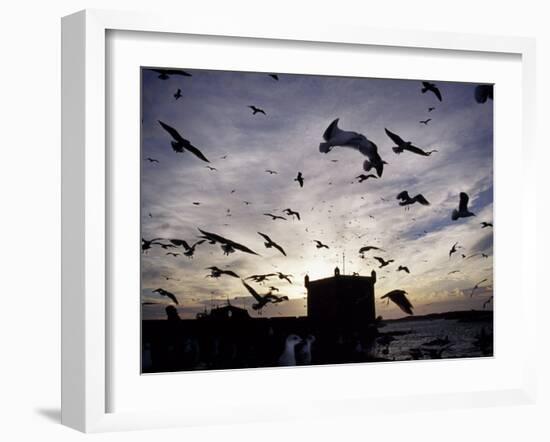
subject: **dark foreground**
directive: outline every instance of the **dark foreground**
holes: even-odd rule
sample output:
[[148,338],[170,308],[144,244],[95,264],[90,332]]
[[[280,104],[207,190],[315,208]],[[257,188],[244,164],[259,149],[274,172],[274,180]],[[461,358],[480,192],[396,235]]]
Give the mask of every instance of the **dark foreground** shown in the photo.
[[[329,328],[326,324],[313,322],[306,317],[290,318],[175,320],[154,320],[142,321],[142,373],[151,373],[181,371],[269,367],[284,365],[281,361],[288,335],[298,335],[304,341],[295,347],[295,361],[287,365],[311,365],[408,360],[476,357],[493,356],[493,313],[485,311],[464,311],[378,322],[360,327],[344,324],[332,324]],[[305,344],[308,337],[312,343],[309,350]]]

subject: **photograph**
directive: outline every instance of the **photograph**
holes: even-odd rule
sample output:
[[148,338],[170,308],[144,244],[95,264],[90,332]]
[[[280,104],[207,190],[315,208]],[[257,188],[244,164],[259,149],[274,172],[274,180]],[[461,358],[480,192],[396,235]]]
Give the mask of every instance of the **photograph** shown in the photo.
[[140,115],[141,281],[141,374],[189,371],[368,363],[493,357],[493,259],[494,133],[493,84],[440,80],[436,78],[372,78],[274,72],[247,72],[199,69],[183,66],[141,66]]

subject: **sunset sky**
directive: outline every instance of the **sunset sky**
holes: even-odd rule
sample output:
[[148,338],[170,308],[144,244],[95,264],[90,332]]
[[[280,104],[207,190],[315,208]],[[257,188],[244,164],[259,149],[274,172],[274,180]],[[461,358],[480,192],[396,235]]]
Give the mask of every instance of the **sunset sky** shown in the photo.
[[[291,300],[264,308],[262,316],[306,315],[304,277],[307,272],[311,280],[332,276],[336,265],[341,268],[345,252],[345,274],[369,275],[374,268],[377,272],[376,297],[377,314],[389,319],[405,315],[393,304],[380,301],[380,297],[392,289],[406,290],[417,314],[458,310],[480,309],[492,294],[493,228],[481,228],[481,221],[493,222],[493,103],[478,104],[474,99],[474,84],[442,82],[433,79],[443,94],[442,103],[431,93],[422,94],[420,80],[367,79],[279,74],[279,82],[265,74],[194,70],[183,67],[192,77],[175,76],[163,81],[152,70],[142,70],[142,238],[180,238],[194,244],[200,234],[198,228],[218,234],[251,248],[261,256],[238,252],[225,257],[219,245],[199,244],[193,258],[165,255],[170,251],[155,246],[142,256],[142,302],[160,303],[143,307],[143,319],[165,318],[164,308],[170,301],[151,291],[159,287],[176,294],[180,303],[178,310],[181,318],[194,318],[196,313],[227,302],[249,309],[254,301],[238,278],[206,278],[208,265],[232,270],[242,277],[279,271],[293,275],[293,284],[274,278],[264,285],[249,282],[262,294],[272,285]],[[361,133],[377,144],[381,158],[387,161],[382,178],[357,183],[365,157],[354,149],[337,147],[327,154],[318,152],[324,130],[337,117],[340,128]],[[159,126],[158,119],[174,127],[210,160],[209,165],[188,152],[175,153],[170,146],[171,137]],[[427,158],[408,152],[395,154],[384,127],[426,150],[439,150]],[[451,211],[458,206],[459,192],[470,194],[470,209],[478,216],[451,221]],[[396,195],[406,189],[412,197],[421,192],[430,202],[431,206],[412,205],[408,211],[397,203]],[[258,232],[267,234],[287,251],[287,258],[274,249],[266,249]],[[386,250],[366,252],[364,260],[358,254],[359,247],[373,244]],[[380,270],[374,256],[396,261]],[[281,212],[287,208],[300,212],[301,222]],[[268,115],[253,114],[247,105],[260,106]],[[294,179],[300,170],[306,181],[302,189]],[[449,259],[449,250],[456,241],[462,248]],[[262,214],[268,212],[288,218],[274,221]],[[313,240],[320,240],[331,248],[317,249]],[[398,265],[407,266],[412,273],[396,272]],[[487,277],[471,298],[471,288]],[[182,99],[176,100],[173,95],[181,87]],[[146,157],[156,158],[160,163],[150,163]],[[427,126],[418,121],[433,118]]]

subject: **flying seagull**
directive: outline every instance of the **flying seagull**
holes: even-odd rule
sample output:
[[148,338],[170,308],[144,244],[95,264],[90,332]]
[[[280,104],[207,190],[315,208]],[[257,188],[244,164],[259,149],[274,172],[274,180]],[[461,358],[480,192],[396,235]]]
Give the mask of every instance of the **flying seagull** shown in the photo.
[[349,147],[355,149],[368,158],[363,164],[363,169],[367,172],[374,168],[376,170],[378,177],[382,176],[384,163],[386,164],[379,155],[377,145],[368,139],[365,135],[350,131],[345,131],[338,128],[339,117],[328,126],[323,135],[324,142],[320,143],[319,147],[320,153],[327,153],[331,151],[333,147]]
[[175,100],[177,100],[182,97],[181,91],[182,90],[178,88],[175,94],[174,95]]
[[491,227],[493,227],[493,224],[489,222],[482,222],[480,223],[482,227],[482,228]]
[[375,255],[374,259],[376,259],[380,264],[379,268],[382,268],[388,265],[393,262],[395,261],[392,259],[387,260],[387,261],[380,257],[376,257]]
[[172,75],[187,76],[192,76],[191,74],[187,72],[180,69],[149,69],[159,74],[158,78],[162,80],[168,80]]
[[459,208],[458,209],[454,209],[452,213],[452,220],[455,221],[459,219],[460,218],[474,216],[476,215],[474,213],[469,211],[468,208],[469,197],[466,193],[462,192],[460,194]]
[[366,174],[362,174],[354,178],[358,179],[358,182],[361,183],[364,181],[370,179],[368,178],[372,178],[376,179],[378,178],[376,175],[372,174],[364,175]]
[[409,274],[410,272],[408,268],[408,267],[400,265],[399,266],[397,270],[398,271],[404,271]]
[[190,258],[192,258],[194,254],[196,246],[201,244],[205,242],[205,240],[204,239],[196,242],[191,246],[188,247],[184,253],[184,255]]
[[143,237],[141,245],[142,251],[144,251],[150,249],[152,245],[161,245],[161,243],[157,242],[163,240],[162,238],[156,238],[149,240],[145,240]]
[[282,211],[285,213],[289,216],[294,216],[299,220],[300,220],[300,216],[299,212],[291,210],[292,209],[288,208]]
[[277,81],[279,80],[279,78],[277,74],[268,74],[270,77]]
[[452,247],[449,252],[449,259],[451,258],[452,254],[456,253],[459,247],[460,248],[462,247],[458,246],[458,242],[456,242]]
[[433,119],[429,118],[425,120],[420,120],[419,123],[421,124],[428,125],[428,123]]
[[158,288],[152,291],[155,293],[157,293],[162,296],[165,296],[171,299],[175,304],[179,304],[179,303],[175,295],[172,293],[161,288]]
[[273,170],[267,169],[264,171],[270,174],[277,174],[277,172]]
[[364,246],[359,249],[359,253],[362,254],[371,250],[377,250],[384,251],[384,250],[378,247],[374,246]]
[[426,151],[416,146],[412,145],[412,142],[408,141],[404,141],[401,137],[385,128],[386,135],[397,145],[391,149],[397,154],[399,154],[406,150],[413,153],[423,156],[429,156],[433,153],[438,151],[436,150]]
[[235,252],[237,250],[247,253],[251,254],[258,255],[257,253],[247,247],[243,245],[223,237],[217,234],[205,231],[204,231],[199,228],[198,230],[203,234],[202,238],[208,240],[210,244],[220,243],[225,256]]
[[253,111],[253,115],[260,113],[266,115],[266,112],[264,110],[253,105],[249,105],[248,108],[249,108]]
[[329,246],[325,244],[324,245],[321,241],[317,240],[314,240],[315,243],[316,241],[316,247],[319,249],[324,248],[329,249]]
[[263,237],[266,241],[264,244],[266,248],[270,248],[273,247],[280,251],[285,257],[286,255],[286,254],[283,248],[272,240],[271,239],[268,235],[258,232],[259,235]]
[[252,287],[241,280],[243,284],[251,295],[252,295],[257,302],[251,306],[255,310],[261,310],[268,303],[276,303],[289,300],[287,296],[282,296],[274,295],[270,290],[268,293],[261,295]]
[[149,157],[148,157],[145,159],[151,163],[159,163],[159,160]]
[[423,81],[422,84],[423,87],[421,91],[424,95],[427,91],[433,92],[436,97],[437,97],[439,101],[442,101],[442,97],[440,91],[434,83],[426,82],[428,81]]
[[283,279],[292,284],[291,277],[293,276],[290,274],[284,274],[281,272],[277,272],[277,277],[278,275],[279,279]]
[[205,276],[207,277],[218,278],[223,275],[231,276],[232,277],[237,278],[241,278],[236,273],[230,270],[222,270],[215,266],[211,266],[206,269],[211,271],[210,275]]
[[474,91],[474,95],[476,102],[481,104],[486,102],[489,99],[493,100],[493,85],[477,85]]
[[210,166],[205,166],[205,168],[207,168],[211,171],[216,171],[218,170],[214,167]]
[[180,256],[180,253],[171,252],[167,252],[166,254],[167,256],[171,255],[169,256],[173,256],[175,257]]
[[413,307],[412,305],[406,296],[407,292],[406,291],[397,289],[389,292],[380,298],[383,299],[388,298],[388,302],[390,300],[396,304],[402,311],[410,315],[413,315]]
[[287,220],[285,217],[277,215],[274,215],[270,213],[265,213],[262,215],[266,216],[271,217],[273,221],[278,220],[276,219]]
[[396,197],[396,199],[400,200],[399,204],[400,206],[404,206],[411,205],[417,202],[423,205],[430,205],[429,201],[421,194],[417,194],[417,195],[411,198],[408,193],[407,191],[401,191]]
[[303,172],[298,172],[298,174],[296,178],[293,180],[298,182],[301,188],[303,187],[304,183],[304,179],[302,173]]
[[253,280],[254,282],[261,283],[269,279],[270,277],[277,276],[275,273],[271,273],[267,274],[264,274],[252,275],[244,279],[249,280]]
[[186,139],[181,136],[176,129],[158,120],[159,124],[170,134],[174,141],[171,141],[171,145],[174,151],[178,153],[182,153],[186,150],[190,152],[205,162],[209,162],[209,160],[203,155],[201,151],[194,146]]
[[474,291],[480,287],[478,286],[489,279],[485,278],[477,283],[475,285],[472,289],[470,295],[470,297],[473,297]]

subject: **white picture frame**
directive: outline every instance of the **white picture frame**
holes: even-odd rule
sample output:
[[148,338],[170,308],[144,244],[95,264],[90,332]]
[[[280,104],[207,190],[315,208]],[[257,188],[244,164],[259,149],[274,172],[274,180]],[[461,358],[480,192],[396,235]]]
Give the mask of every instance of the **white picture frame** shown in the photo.
[[[206,424],[211,420],[197,407],[197,413],[159,409],[155,411],[109,411],[108,397],[111,387],[108,369],[110,362],[109,328],[108,275],[109,211],[108,163],[106,123],[108,116],[106,70],[108,52],[106,38],[108,31],[133,31],[180,35],[197,35],[297,42],[336,43],[342,45],[367,45],[381,48],[430,49],[445,51],[465,51],[476,53],[512,54],[521,58],[522,92],[521,127],[521,161],[523,175],[521,225],[521,298],[517,303],[526,315],[536,317],[536,293],[535,278],[526,277],[530,272],[526,257],[536,256],[535,219],[535,195],[533,119],[535,104],[535,42],[527,38],[383,30],[359,27],[304,25],[297,26],[241,21],[217,22],[205,17],[195,17],[183,25],[178,18],[150,14],[87,10],[63,18],[62,25],[62,299],[62,423],[83,432],[91,432]],[[367,414],[375,410],[434,409],[533,402],[535,395],[534,342],[528,339],[520,355],[523,368],[520,384],[512,383],[505,388],[454,393],[378,397],[373,401],[367,397],[337,397],[338,393],[310,400],[307,412],[297,406],[273,410],[254,410],[255,404],[246,397],[237,400],[231,413],[218,413],[217,422],[234,421],[240,410],[240,422],[263,420],[268,413],[271,421],[306,414],[313,417],[335,415]],[[525,337],[534,336],[535,323],[522,324]],[[190,397],[189,401],[200,401],[199,397]],[[264,370],[259,376],[270,376]]]

